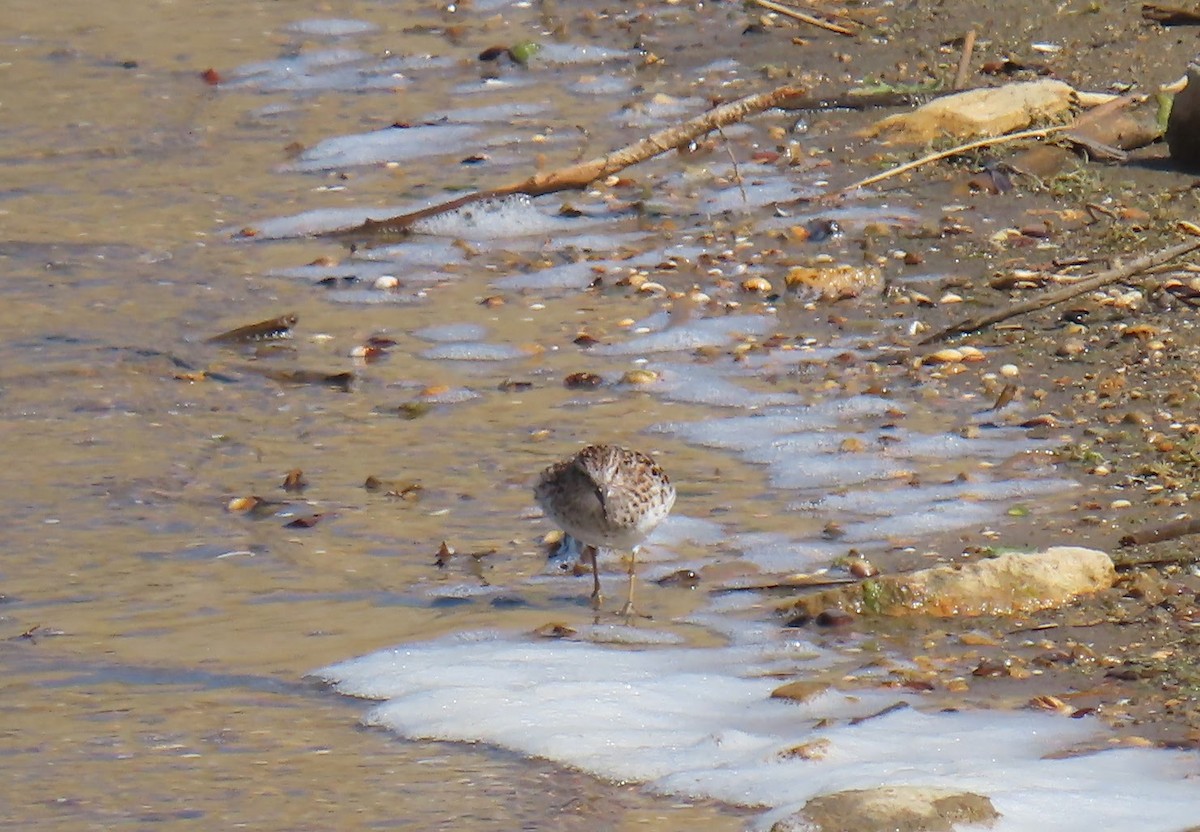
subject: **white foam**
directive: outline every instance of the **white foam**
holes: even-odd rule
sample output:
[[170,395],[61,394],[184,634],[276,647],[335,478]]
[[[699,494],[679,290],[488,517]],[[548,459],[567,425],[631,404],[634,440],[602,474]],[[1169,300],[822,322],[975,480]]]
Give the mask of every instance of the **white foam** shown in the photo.
[[401,305],[414,304],[423,301],[425,297],[424,293],[419,291],[411,292],[384,291],[376,289],[359,289],[355,290],[342,290],[329,292],[325,297],[332,302],[354,304],[397,304]]
[[469,148],[468,141],[480,133],[481,128],[471,125],[446,124],[433,126],[391,127],[366,133],[334,137],[322,141],[305,151],[285,169],[297,171],[317,171],[397,161],[404,161],[438,155],[460,153]]
[[782,392],[761,393],[748,390],[744,387],[725,378],[721,371],[709,366],[693,364],[653,365],[661,377],[654,391],[662,397],[672,401],[730,407],[753,409],[776,405],[797,404],[801,401],[797,394]]
[[378,30],[378,26],[369,22],[355,19],[345,19],[332,18],[328,19],[309,19],[301,20],[291,23],[284,27],[286,31],[309,36],[342,37],[372,32]]
[[614,96],[627,93],[631,86],[631,82],[626,78],[610,75],[599,75],[567,84],[567,90],[577,95]]
[[413,331],[413,335],[424,340],[441,343],[471,341],[476,341],[484,337],[487,331],[482,325],[466,323],[435,325],[421,328]]
[[491,344],[479,342],[451,342],[432,347],[420,353],[420,357],[429,360],[482,361],[503,361],[527,357],[527,353],[518,346],[507,344]]
[[[468,634],[382,651],[319,671],[344,694],[387,701],[371,710],[365,720],[415,739],[485,742],[619,781],[644,782],[654,791],[777,809],[761,819],[762,827],[819,794],[846,789],[908,784],[972,790],[990,797],[1002,816],[992,828],[996,832],[1026,832],[1030,829],[1091,832],[1098,828],[1172,832],[1196,821],[1196,782],[1200,767],[1196,755],[1143,749],[1113,751],[1065,759],[1047,759],[1048,755],[1103,737],[1106,730],[1092,719],[1073,720],[1039,713],[927,713],[905,708],[852,724],[849,718],[877,713],[898,701],[915,699],[879,690],[845,694],[832,689],[801,703],[768,698],[781,679],[760,675],[787,663],[802,676],[806,655],[816,667],[825,661],[819,648],[780,637],[768,648],[613,647],[579,641],[537,641],[493,632]],[[816,741],[826,742],[824,757],[807,760],[788,755],[789,748]]]
[[775,325],[774,318],[758,315],[731,315],[729,316],[690,320],[663,330],[634,337],[624,342],[601,345],[594,348],[595,353],[603,355],[637,355],[649,353],[689,350],[704,347],[721,346],[732,342],[742,335],[757,335],[770,331]]
[[267,78],[282,78],[309,73],[330,67],[363,61],[368,58],[367,53],[358,50],[342,49],[327,49],[289,56],[283,58],[246,64],[234,70],[231,74],[231,82],[254,82]]
[[637,54],[629,50],[618,50],[590,44],[580,45],[547,41],[540,43],[540,47],[533,57],[533,61],[567,65],[598,64],[612,61],[633,59]]
[[522,195],[474,203],[418,221],[412,225],[412,231],[419,233],[475,240],[505,239],[527,235],[557,233],[577,228],[587,218],[568,218],[543,212],[537,208],[529,197]]
[[463,124],[473,124],[495,122],[510,124],[517,120],[543,114],[551,107],[546,103],[527,103],[513,102],[509,103],[487,105],[470,108],[462,108],[432,112],[423,117],[423,121],[433,123],[442,121]]
[[[773,408],[754,415],[721,418],[687,423],[660,423],[651,430],[672,434],[687,441],[706,446],[745,451],[765,445],[781,435],[817,431],[834,427],[842,421],[882,415],[894,410],[903,410],[903,406],[883,398],[871,396],[857,396],[838,400],[827,400],[810,406]],[[801,437],[795,437],[796,442],[806,441]],[[843,437],[836,437],[839,443]]]
[[755,565],[764,571],[777,573],[809,571],[827,566],[836,558],[845,554],[846,546],[828,541],[798,541],[784,534],[773,532],[754,532],[735,535],[729,543],[741,554],[741,558]]
[[550,267],[532,272],[511,275],[492,281],[492,285],[498,289],[511,291],[520,290],[548,291],[562,289],[576,289],[581,290],[587,288],[597,276],[597,269],[616,262],[609,261],[580,261]]
[[1078,487],[1078,482],[1059,478],[1040,478],[1025,480],[987,481],[960,481],[913,486],[906,484],[884,489],[855,491],[824,496],[818,502],[788,508],[811,508],[819,506],[827,512],[839,514],[854,513],[882,516],[901,515],[943,502],[963,502],[1004,501],[1065,492]]
[[[450,241],[419,239],[406,239],[402,244],[375,247],[358,251],[350,262],[359,260],[374,261],[381,261],[408,266],[442,266],[462,261],[464,257],[463,250]],[[375,217],[386,216],[377,212]]]

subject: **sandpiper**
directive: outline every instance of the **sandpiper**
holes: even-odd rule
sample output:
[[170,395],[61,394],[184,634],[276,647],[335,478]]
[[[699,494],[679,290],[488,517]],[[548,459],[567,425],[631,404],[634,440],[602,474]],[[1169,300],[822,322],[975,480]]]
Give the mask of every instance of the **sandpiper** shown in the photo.
[[[589,445],[574,455],[547,468],[541,473],[534,491],[536,500],[549,518],[584,546],[630,551],[628,596],[621,614],[633,614],[634,572],[637,547],[668,515],[677,495],[666,473],[646,454],[612,445]],[[593,556],[593,602],[597,607],[601,601],[598,558]]]

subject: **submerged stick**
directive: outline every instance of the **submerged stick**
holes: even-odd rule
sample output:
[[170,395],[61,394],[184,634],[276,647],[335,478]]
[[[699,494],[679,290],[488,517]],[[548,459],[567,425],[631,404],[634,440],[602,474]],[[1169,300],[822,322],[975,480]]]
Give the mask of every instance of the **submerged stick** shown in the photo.
[[961,89],[965,86],[970,70],[971,61],[976,42],[977,36],[975,29],[970,29],[965,36],[960,59],[952,87],[956,91]]
[[[1200,518],[1190,516],[1182,519],[1155,526],[1125,535],[1119,541],[1119,546],[1126,547],[1154,543],[1171,540],[1200,533]],[[1200,554],[1190,549],[1188,557],[1189,561],[1200,560]],[[1132,564],[1135,563],[1139,565],[1149,562],[1158,562],[1151,560],[1149,561],[1124,561]]]
[[788,99],[803,95],[805,91],[800,87],[784,86],[768,92],[747,96],[714,108],[693,119],[664,129],[633,143],[588,161],[532,176],[524,180],[495,188],[471,193],[443,203],[408,213],[379,220],[368,219],[359,226],[330,233],[339,236],[348,235],[396,234],[407,231],[414,222],[454,210],[472,203],[519,194],[533,197],[566,190],[583,190],[593,182],[636,164],[667,152],[704,134],[779,105]]
[[944,340],[955,335],[976,331],[1016,316],[1043,309],[1085,293],[1154,268],[1200,248],[1200,239],[1194,239],[1140,257],[1123,266],[1093,275],[1078,282],[1041,296],[982,316],[964,319],[920,341],[918,345],[926,345]]

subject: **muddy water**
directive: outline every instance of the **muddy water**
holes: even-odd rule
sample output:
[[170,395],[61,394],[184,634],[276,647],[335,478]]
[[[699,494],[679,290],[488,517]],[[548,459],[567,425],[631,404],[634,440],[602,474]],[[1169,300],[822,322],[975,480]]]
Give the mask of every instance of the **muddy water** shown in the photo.
[[[488,750],[409,744],[356,728],[355,711],[302,681],[303,674],[326,662],[450,626],[445,611],[405,604],[393,594],[419,579],[437,578],[431,555],[442,536],[499,544],[531,534],[528,521],[507,530],[471,513],[469,497],[497,487],[475,467],[477,453],[496,465],[510,520],[526,499],[518,480],[536,457],[505,462],[507,440],[455,454],[479,415],[468,414],[431,433],[404,421],[372,419],[373,407],[389,403],[381,376],[373,395],[348,396],[320,388],[283,389],[264,378],[208,387],[174,380],[181,368],[162,352],[202,365],[242,359],[204,351],[202,337],[257,318],[295,310],[309,333],[337,333],[334,346],[299,343],[300,361],[341,370],[352,337],[405,324],[395,310],[333,308],[305,286],[263,277],[270,268],[305,262],[304,244],[286,250],[232,245],[215,233],[226,224],[309,206],[311,183],[275,175],[288,141],[314,141],[389,101],[315,96],[281,128],[246,117],[254,97],[220,96],[198,80],[199,71],[274,57],[287,48],[283,25],[320,9],[241,1],[194,4],[149,2],[133,13],[127,3],[9,3],[0,25],[3,74],[0,215],[0,402],[4,448],[0,487],[7,503],[0,607],[2,686],[0,821],[6,828],[191,828],[197,823],[265,829],[431,828],[508,829],[552,824],[558,828],[737,828],[737,816],[727,810],[681,806]],[[300,466],[338,522],[295,534],[226,515],[224,500],[244,492],[279,498],[278,479]],[[369,473],[427,481],[436,470],[437,483],[422,507],[366,496],[359,485]],[[513,434],[528,428],[516,402],[501,417]],[[406,10],[363,7],[385,25]]]
[[[5,549],[0,568],[1,757],[0,820],[15,828],[191,827],[196,821],[256,828],[740,828],[744,816],[728,807],[682,805],[485,749],[403,742],[354,728],[358,712],[303,679],[324,664],[402,641],[492,625],[520,627],[588,618],[585,581],[528,581],[543,568],[527,482],[535,471],[560,454],[594,438],[649,445],[671,459],[685,513],[731,523],[735,530],[817,535],[823,521],[784,513],[791,494],[773,497],[761,468],[666,433],[643,435],[654,424],[709,418],[714,409],[621,389],[582,404],[557,381],[580,368],[620,374],[630,359],[587,360],[572,352],[530,348],[568,342],[580,328],[606,334],[661,308],[653,297],[559,293],[536,303],[520,297],[498,310],[478,304],[499,266],[494,258],[415,305],[332,303],[324,291],[276,273],[345,251],[327,241],[234,242],[229,230],[305,210],[391,204],[485,180],[454,164],[421,164],[305,176],[284,171],[288,147],[414,119],[446,105],[455,84],[480,78],[473,56],[494,42],[514,43],[539,17],[524,7],[469,17],[465,45],[426,32],[443,18],[405,5],[340,5],[335,15],[378,25],[352,42],[370,56],[395,51],[455,56],[448,69],[396,92],[279,93],[206,86],[198,76],[317,47],[287,26],[334,10],[271,2],[142,3],[133,22],[128,3],[8,3],[1,27],[0,134],[0,409],[4,446]],[[419,327],[462,323],[483,325],[490,343],[516,345],[530,356],[497,364],[420,360]],[[527,93],[558,107],[543,164],[572,159],[579,124],[598,148],[618,144],[612,128],[553,85]],[[299,314],[301,333],[285,351],[265,355],[203,343],[214,332],[288,312]],[[225,510],[229,498],[248,495],[293,502],[292,513],[325,515],[314,528],[288,528],[289,513],[250,519]],[[411,421],[393,415],[416,391],[442,385],[485,393]],[[357,373],[354,391],[282,384],[254,371],[259,367]],[[664,621],[697,605],[687,592],[649,588],[647,602]],[[373,332],[399,341],[384,362],[355,365],[349,351]],[[423,485],[419,500],[405,500],[361,487],[368,476]],[[458,559],[439,571],[433,556],[444,539],[461,552],[496,550],[477,565]],[[283,475],[299,467],[310,485],[299,497],[280,490]],[[508,593],[452,603],[463,586],[512,588]],[[940,430],[954,420],[927,407],[912,417]],[[530,390],[495,392],[504,379],[535,380]],[[702,544],[683,542],[682,556],[706,555]],[[679,77],[652,69],[651,86]],[[625,49],[634,32],[603,42]],[[800,397],[819,400],[817,383]]]

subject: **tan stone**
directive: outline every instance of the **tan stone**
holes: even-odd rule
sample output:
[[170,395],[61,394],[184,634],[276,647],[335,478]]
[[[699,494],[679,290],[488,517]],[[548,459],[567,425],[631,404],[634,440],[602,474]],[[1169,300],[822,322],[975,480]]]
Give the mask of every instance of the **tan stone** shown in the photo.
[[1105,552],[1079,547],[1052,547],[1039,553],[1008,553],[966,564],[936,567],[902,575],[887,575],[786,602],[781,611],[791,615],[810,615],[833,606],[861,613],[896,616],[907,615],[957,616],[1003,615],[1064,606],[1080,595],[1091,594],[1111,587],[1117,578],[1111,558]]
[[908,113],[897,114],[881,120],[864,131],[868,137],[878,137],[890,143],[924,144],[940,138],[967,140],[978,137],[1001,135],[1037,124],[1061,120],[1068,116],[1076,103],[1076,91],[1066,83],[1052,79],[1043,79],[1038,81],[1013,83],[1001,87],[975,90],[940,97]]
[[809,801],[801,812],[773,824],[770,832],[935,832],[951,832],[957,824],[980,824],[995,820],[1000,816],[988,798],[977,794],[932,787],[910,786],[890,786],[874,789],[845,791],[816,797]]

